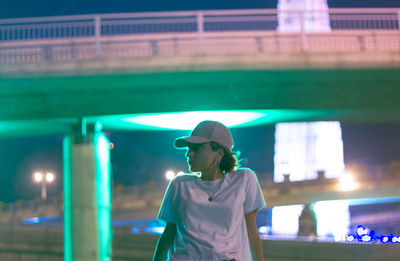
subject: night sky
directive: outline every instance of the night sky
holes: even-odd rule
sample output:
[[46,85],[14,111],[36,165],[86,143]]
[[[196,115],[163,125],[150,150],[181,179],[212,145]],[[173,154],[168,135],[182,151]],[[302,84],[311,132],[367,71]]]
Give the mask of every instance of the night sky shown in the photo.
[[[186,170],[185,150],[176,150],[173,146],[174,139],[189,133],[180,131],[134,131],[105,133],[116,146],[111,152],[114,184],[134,185],[143,184],[152,180],[160,182],[164,179],[164,174],[167,169]],[[62,190],[62,136],[0,138],[0,202],[10,202],[21,198],[32,199],[40,194],[40,186],[32,182],[32,173],[37,170],[50,170],[55,172],[57,176],[56,182],[48,188],[49,196],[59,195]],[[0,18],[70,15],[75,14],[134,12],[184,10],[236,9],[276,8],[276,1],[261,0],[233,1],[217,1],[213,0],[193,1],[123,1],[119,0],[109,1],[98,1],[94,0],[84,1],[73,0],[67,1],[41,0],[36,1],[20,0],[13,1],[3,1],[0,10]],[[348,123],[342,125],[343,131],[345,163],[386,164],[393,160],[400,160],[400,124],[352,124]],[[254,169],[259,175],[261,179],[270,177],[273,170],[273,161],[274,125],[233,129],[236,147],[242,152],[243,165]],[[348,7],[400,7],[400,0],[330,0],[328,5],[333,8]]]
[[[108,13],[133,12],[163,11],[186,10],[200,10],[223,9],[246,9],[273,8],[277,8],[277,0],[222,0],[218,1],[212,0],[190,1],[185,0],[165,1],[133,1],[115,0],[111,1],[97,0],[71,0],[67,1],[41,0],[34,1],[26,0],[14,0],[12,1],[3,1],[0,10],[0,18],[32,17],[39,16],[53,16],[79,14]],[[361,7],[400,7],[400,0],[328,0],[329,7],[334,8]]]

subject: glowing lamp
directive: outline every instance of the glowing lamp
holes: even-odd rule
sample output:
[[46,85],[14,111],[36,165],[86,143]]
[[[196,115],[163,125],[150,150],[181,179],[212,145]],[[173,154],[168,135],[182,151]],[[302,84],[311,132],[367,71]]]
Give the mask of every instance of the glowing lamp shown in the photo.
[[350,191],[354,190],[358,188],[358,184],[355,181],[353,175],[349,173],[345,173],[341,178],[340,176],[339,183],[339,190],[344,191]]
[[43,174],[39,172],[35,172],[33,177],[35,182],[39,182],[38,183],[42,181],[43,179]]
[[171,180],[175,177],[175,173],[172,171],[170,170],[165,173],[165,177],[167,180]]
[[55,178],[54,174],[49,172],[49,173],[46,174],[46,181],[49,183],[53,182]]

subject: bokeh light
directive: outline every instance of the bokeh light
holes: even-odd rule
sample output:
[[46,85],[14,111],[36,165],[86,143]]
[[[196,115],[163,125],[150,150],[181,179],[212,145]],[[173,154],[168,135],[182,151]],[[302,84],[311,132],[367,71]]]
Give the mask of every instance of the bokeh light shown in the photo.
[[354,190],[358,188],[358,184],[356,183],[354,178],[352,174],[350,173],[345,173],[341,178],[340,176],[339,183],[339,190],[344,191],[350,191]]
[[175,172],[171,170],[168,170],[165,174],[165,178],[168,180],[172,180],[175,176]]
[[41,182],[43,179],[43,174],[39,172],[35,172],[33,176],[35,182]]

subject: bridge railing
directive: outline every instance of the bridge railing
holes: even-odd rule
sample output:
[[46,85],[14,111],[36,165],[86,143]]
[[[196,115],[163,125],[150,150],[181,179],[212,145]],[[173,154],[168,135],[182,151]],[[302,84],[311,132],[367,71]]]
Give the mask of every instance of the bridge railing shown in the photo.
[[[47,61],[65,61],[106,57],[150,57],[155,56],[239,54],[315,52],[322,53],[400,51],[400,9],[330,9],[326,11],[296,11],[284,12],[273,9],[254,10],[187,11],[179,12],[137,13],[90,15],[11,19],[0,20],[0,63],[36,62]],[[292,23],[292,26],[284,26],[285,23]]]

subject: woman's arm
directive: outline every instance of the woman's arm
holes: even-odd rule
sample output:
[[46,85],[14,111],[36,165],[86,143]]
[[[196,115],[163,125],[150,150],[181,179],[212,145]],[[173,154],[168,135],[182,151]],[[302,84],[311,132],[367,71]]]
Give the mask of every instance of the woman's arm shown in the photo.
[[261,241],[256,224],[256,220],[257,210],[252,211],[246,214],[245,215],[246,224],[249,241],[252,256],[252,260],[255,261],[263,261],[263,253],[262,248]]
[[174,241],[176,233],[176,224],[171,223],[167,223],[167,224],[163,233],[160,237],[157,244],[154,255],[153,260],[154,261],[166,261],[167,259],[168,251],[172,245]]

